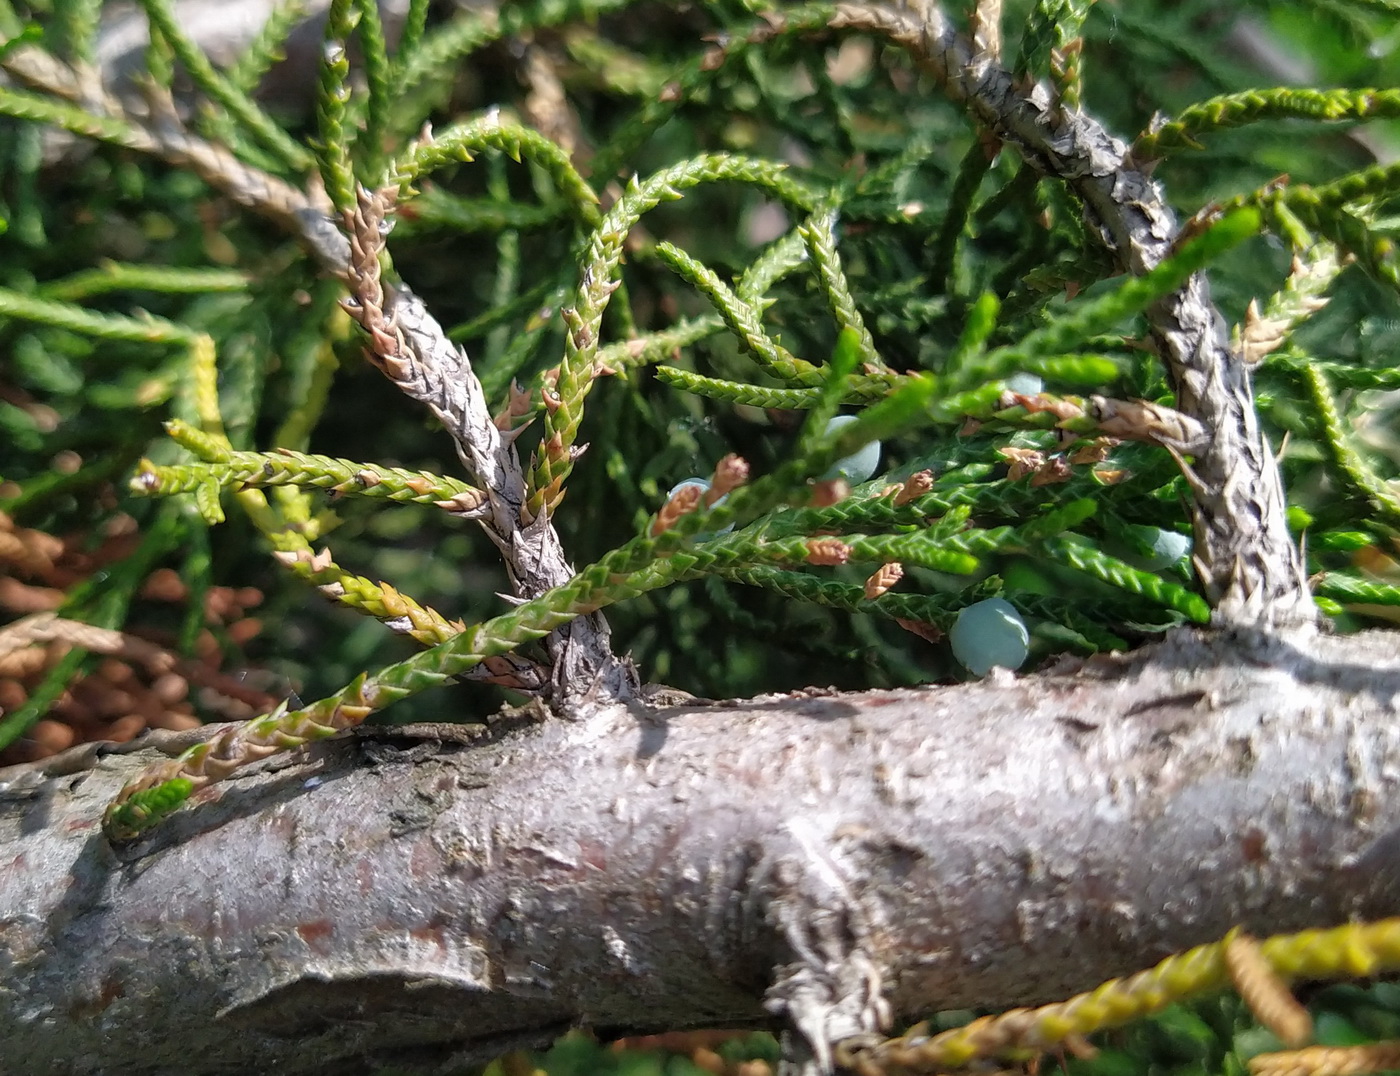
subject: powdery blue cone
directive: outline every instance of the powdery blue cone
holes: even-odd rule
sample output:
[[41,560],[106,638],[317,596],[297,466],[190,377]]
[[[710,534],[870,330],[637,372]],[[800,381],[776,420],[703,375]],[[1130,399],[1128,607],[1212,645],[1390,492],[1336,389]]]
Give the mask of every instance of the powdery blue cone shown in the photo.
[[1029,633],[1020,615],[1010,603],[1000,598],[991,598],[966,607],[961,610],[949,635],[954,657],[977,676],[985,675],[994,665],[1017,670],[1028,657]]
[[1151,547],[1151,555],[1139,557],[1137,561],[1144,570],[1155,571],[1173,566],[1190,554],[1193,543],[1190,536],[1176,532],[1148,526],[1135,525],[1131,529],[1138,538]]
[[696,477],[692,477],[684,480],[678,483],[671,488],[667,494],[665,500],[669,501],[676,493],[685,488],[692,487],[698,487],[702,493],[707,492],[711,487],[711,482],[707,479]]
[[[840,459],[826,472],[820,477],[824,480],[843,478],[852,485],[857,485],[868,480],[875,474],[880,462],[881,446],[879,442],[872,441],[850,456]],[[826,427],[826,434],[830,435],[842,427],[856,421],[856,415],[842,415],[831,418]]]

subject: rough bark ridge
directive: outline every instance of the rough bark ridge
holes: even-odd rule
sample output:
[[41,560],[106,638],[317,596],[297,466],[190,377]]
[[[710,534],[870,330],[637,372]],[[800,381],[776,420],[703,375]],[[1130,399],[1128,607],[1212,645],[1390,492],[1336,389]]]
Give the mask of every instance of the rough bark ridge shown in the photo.
[[475,743],[442,741],[453,729],[359,735],[216,787],[138,846],[114,853],[97,829],[103,803],[151,751],[112,755],[67,776],[11,774],[0,803],[0,1030],[5,1072],[369,1072],[390,1061],[409,1071],[444,1072],[583,1022],[605,1031],[764,1023],[766,1009],[788,1013],[816,1047],[874,1026],[882,1009],[906,1017],[931,1007],[1050,1001],[1245,923],[1262,933],[1392,913],[1400,906],[1400,729],[1394,719],[1400,672],[1392,635],[1321,639],[1305,654],[1271,638],[1185,633],[1155,648],[1020,679],[918,691],[800,697],[662,710],[607,705],[580,722],[506,720]]

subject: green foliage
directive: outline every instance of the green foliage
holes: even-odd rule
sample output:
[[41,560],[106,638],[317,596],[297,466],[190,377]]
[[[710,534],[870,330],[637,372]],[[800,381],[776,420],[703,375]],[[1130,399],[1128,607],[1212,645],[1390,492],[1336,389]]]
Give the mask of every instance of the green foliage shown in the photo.
[[349,153],[349,134],[345,123],[347,107],[352,97],[348,82],[350,67],[348,51],[349,39],[358,21],[358,12],[350,0],[332,0],[327,16],[326,54],[320,68],[320,84],[317,96],[318,120],[322,136],[317,147],[317,161],[322,183],[334,207],[343,213],[355,205],[354,189],[355,179]]
[[[1231,317],[1255,294],[1282,337],[1257,367],[1261,410],[1280,441],[1292,494],[1307,512],[1310,566],[1349,626],[1387,603],[1386,553],[1394,536],[1396,459],[1383,391],[1400,383],[1394,261],[1396,174],[1338,131],[1363,121],[1376,139],[1395,138],[1394,91],[1366,89],[1395,72],[1394,57],[1318,48],[1344,87],[1273,90],[1217,37],[1204,3],[1150,8],[1048,2],[1007,7],[1005,52],[1020,70],[1053,78],[1064,105],[1104,113],[1142,156],[1166,156],[1157,172],[1188,213],[1212,199],[1238,206],[1148,276],[1118,281],[1075,197],[984,142],[966,117],[918,82],[911,60],[867,36],[826,34],[827,10],[795,7],[774,27],[742,5],[713,5],[687,19],[662,10],[639,37],[611,2],[511,4],[496,21],[472,10],[439,21],[415,2],[395,51],[372,3],[333,3],[312,115],[283,118],[256,91],[299,7],[288,3],[226,71],[213,66],[160,2],[149,1],[154,63],[181,67],[199,100],[190,121],[242,161],[300,186],[315,167],[334,206],[350,207],[357,183],[399,188],[393,266],[465,344],[494,407],[505,408],[513,379],[529,393],[530,512],[552,517],[572,558],[626,578],[502,613],[493,547],[461,522],[471,487],[447,477],[451,456],[409,403],[389,399],[305,251],[192,174],[162,167],[168,146],[122,111],[83,106],[34,82],[0,87],[0,112],[14,118],[2,165],[10,257],[0,283],[2,503],[20,524],[56,532],[94,527],[116,510],[155,530],[150,492],[191,491],[200,510],[172,515],[176,548],[210,550],[209,578],[267,589],[276,628],[250,660],[276,662],[313,697],[404,657],[390,637],[370,646],[258,556],[268,545],[295,559],[302,580],[331,586],[306,553],[328,533],[340,561],[362,564],[463,621],[462,655],[535,635],[567,609],[636,597],[611,612],[616,632],[651,678],[730,695],[802,682],[809,648],[835,646],[852,659],[833,674],[846,687],[956,675],[947,651],[899,629],[895,619],[944,628],[965,604],[1002,595],[1032,621],[1034,654],[1121,645],[1208,612],[1184,566],[1145,570],[1130,527],[1181,527],[1184,483],[1161,450],[1102,442],[1094,405],[1067,390],[1173,403],[1160,367],[1133,344],[1142,311],[1206,265]],[[661,544],[645,528],[678,478],[707,473],[730,450],[770,479],[693,523],[699,536],[737,520],[733,534]],[[36,43],[75,61],[94,54],[95,7],[0,9],[5,65],[20,71]],[[553,138],[491,44],[525,32],[558,34],[543,57],[561,86],[576,146]],[[885,474],[836,504],[812,506],[811,475],[876,436],[884,442]],[[870,415],[830,445],[795,438],[797,420],[824,401]],[[192,464],[159,431],[171,419],[215,438]],[[895,590],[865,599],[860,581],[889,559],[909,568]],[[94,154],[32,140],[40,122],[104,143]],[[847,545],[845,566],[809,565],[801,550],[816,535]],[[367,578],[338,568],[361,609],[392,620]],[[356,495],[326,509],[315,489],[406,501],[377,515]],[[205,533],[224,489],[242,490],[226,530]],[[927,468],[934,485],[903,504],[889,490]],[[1004,380],[1025,372],[1048,380],[1046,395],[1008,393]],[[1261,223],[1301,254],[1300,271],[1255,234]],[[1377,34],[1373,12],[1349,7],[1344,32]],[[82,458],[77,471],[56,476],[47,463],[64,450]],[[843,329],[855,343],[851,370],[832,361]],[[44,172],[43,154],[72,153],[61,176]],[[218,374],[194,372],[196,350],[217,354]],[[143,457],[132,492],[113,479]],[[479,687],[466,710],[494,705]],[[713,579],[739,584],[714,601]]]
[[[149,570],[174,565],[195,587],[191,607],[162,627],[188,653],[203,623],[198,598],[214,581],[266,590],[269,636],[239,659],[278,670],[316,702],[262,716],[250,740],[283,747],[320,736],[436,685],[601,607],[647,677],[722,696],[801,685],[819,654],[823,676],[850,688],[960,676],[938,634],[970,603],[1003,596],[1031,623],[1033,656],[1122,647],[1210,613],[1184,563],[1149,570],[1138,528],[1183,528],[1186,482],[1161,448],[1102,439],[1096,404],[1067,390],[1173,406],[1161,364],[1137,346],[1142,313],[1203,266],[1253,358],[1260,412],[1277,446],[1320,604],[1345,629],[1394,617],[1399,601],[1400,457],[1391,392],[1400,385],[1400,186],[1395,7],[1386,0],[1255,3],[1254,33],[1312,63],[1320,89],[1273,86],[1285,76],[1250,65],[1213,3],[1007,3],[1003,52],[1017,72],[1052,81],[1059,109],[1100,115],[1204,229],[1149,275],[1121,280],[1077,197],[1003,150],[924,82],[909,57],[870,35],[829,32],[829,8],[795,5],[776,26],[745,2],[627,12],[628,0],[536,0],[442,15],[412,0],[395,48],[368,0],[333,1],[313,102],[281,112],[258,89],[303,5],[289,0],[224,70],[183,30],[168,0],[142,0],[153,34],[143,60],[152,86],[194,88],[168,105],[214,155],[79,89],[101,33],[97,3],[0,2],[0,326],[0,508],[20,525],[89,544],[116,515],[133,516],[143,536],[130,558],[64,593],[61,614],[109,628],[131,623]],[[284,215],[258,220],[278,182],[301,189],[315,170],[331,207],[351,209],[358,185],[399,191],[393,267],[465,345],[495,410],[508,412],[514,380],[525,386],[531,513],[551,517],[580,573],[563,587],[506,610],[497,550],[467,522],[479,491],[454,477],[448,440],[359,359],[361,341]],[[1251,1048],[1238,1005],[1173,1008],[1072,1071],[1081,1076],[1137,1071],[1150,1051],[1163,1067],[1239,1071]],[[652,534],[667,488],[734,451],[751,463],[754,482]],[[0,748],[21,738],[91,659],[75,648],[46,670],[23,704],[0,717]],[[109,815],[112,832],[131,836],[178,807],[196,786],[180,775],[139,790]],[[1393,1034],[1397,998],[1330,991],[1338,1014],[1323,1034]],[[816,476],[872,439],[882,441],[885,473],[832,503]],[[615,1056],[570,1039],[543,1061],[550,1072],[607,1071]],[[891,561],[907,569],[896,587],[871,597],[863,581]],[[500,696],[471,684],[457,711],[485,714]],[[1046,394],[1008,391],[1015,374],[1044,377]],[[827,437],[825,418],[844,405],[859,419]],[[614,1067],[639,1073],[663,1066],[634,1054]],[[556,82],[565,104],[539,115]],[[813,541],[842,564],[814,563]],[[313,549],[328,535],[340,564]],[[378,620],[425,648],[414,654]]]
[[[292,138],[245,93],[214,67],[203,50],[186,36],[169,0],[142,0],[142,8],[147,16],[152,37],[166,44],[194,83],[210,102],[220,107],[240,126],[275,156],[287,170],[295,172],[305,171],[312,156]],[[169,85],[169,80],[158,80],[158,85]]]
[[347,461],[303,454],[284,449],[274,453],[234,452],[212,452],[209,463],[159,466],[143,461],[131,483],[134,493],[166,496],[195,490],[209,482],[225,488],[284,485],[324,488],[341,495],[384,497],[394,501],[436,504],[464,497],[468,502],[483,499],[473,487],[453,478],[383,467],[368,469]]

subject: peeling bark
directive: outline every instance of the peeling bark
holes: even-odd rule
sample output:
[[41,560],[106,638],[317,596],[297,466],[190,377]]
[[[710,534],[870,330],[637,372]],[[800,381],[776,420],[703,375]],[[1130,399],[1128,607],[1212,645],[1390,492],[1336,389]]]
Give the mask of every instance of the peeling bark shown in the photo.
[[930,1008],[1033,1003],[1063,996],[1244,924],[1262,934],[1400,911],[1400,722],[1400,659],[1391,633],[1308,640],[1306,653],[1275,637],[1186,632],[1135,654],[1068,664],[1043,675],[913,691],[797,696],[659,710],[606,704],[575,722],[506,718],[473,743],[449,726],[373,731],[256,768],[207,792],[138,845],[114,853],[98,831],[102,806],[151,752],[105,755],[77,773],[46,775],[37,767],[0,772],[0,1069],[28,1072],[369,1072],[377,1062],[436,1073],[586,1024],[606,1033],[792,1020],[814,1048]]

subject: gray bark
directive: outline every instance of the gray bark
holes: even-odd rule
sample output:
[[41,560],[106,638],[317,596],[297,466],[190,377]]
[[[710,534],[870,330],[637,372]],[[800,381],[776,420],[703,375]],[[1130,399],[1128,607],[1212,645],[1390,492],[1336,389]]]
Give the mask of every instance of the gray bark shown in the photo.
[[63,1073],[369,1072],[389,1061],[410,1072],[447,1072],[582,1023],[606,1033],[792,1020],[815,1049],[895,1017],[946,1007],[1034,1003],[1063,996],[1244,924],[1264,934],[1400,910],[1399,661],[1394,634],[1305,638],[1301,649],[1275,635],[1185,633],[1132,655],[1065,664],[1043,675],[913,691],[775,697],[738,704],[652,709],[606,704],[576,722],[509,717],[471,743],[445,725],[336,740],[213,787],[139,844],[114,852],[98,830],[103,805],[153,752],[112,753],[64,775],[33,767],[0,773],[0,1070]]

